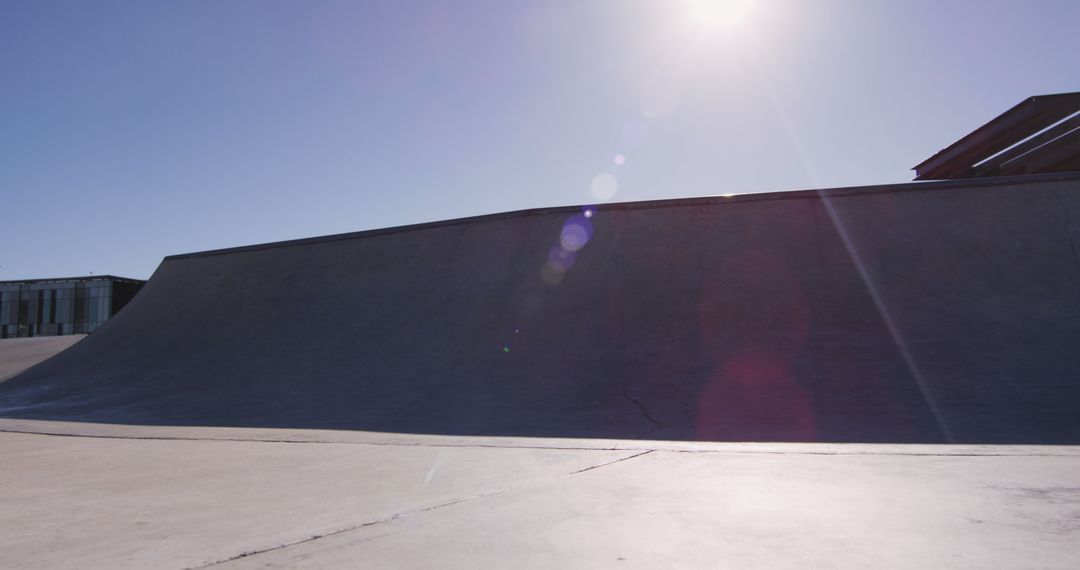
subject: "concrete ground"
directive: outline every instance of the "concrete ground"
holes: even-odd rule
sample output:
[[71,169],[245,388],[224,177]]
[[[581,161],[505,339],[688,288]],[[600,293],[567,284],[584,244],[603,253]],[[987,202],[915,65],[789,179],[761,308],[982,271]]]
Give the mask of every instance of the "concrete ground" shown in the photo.
[[1078,568],[1080,559],[1080,447],[835,444],[754,444],[424,436],[344,431],[144,427],[2,419],[0,423],[0,530],[0,568],[429,568],[433,567],[800,568]]
[[[1080,366],[1080,273],[1075,248],[1080,176],[1034,177],[605,206],[591,219],[592,237],[554,284],[540,270],[580,209],[551,209],[167,258],[139,295],[105,327],[53,360],[0,387],[0,568],[814,568],[1080,568],[1080,396],[1075,372]],[[708,443],[695,440],[809,441],[818,443]],[[13,368],[33,359],[0,355]]]
[[12,377],[23,370],[49,358],[55,354],[71,346],[87,335],[69,335],[67,336],[52,336],[24,338],[0,339],[0,382]]

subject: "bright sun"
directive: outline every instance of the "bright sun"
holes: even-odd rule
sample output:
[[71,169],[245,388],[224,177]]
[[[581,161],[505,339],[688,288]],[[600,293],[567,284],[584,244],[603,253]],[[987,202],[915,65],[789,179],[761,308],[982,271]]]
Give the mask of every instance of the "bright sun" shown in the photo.
[[754,9],[755,0],[686,0],[690,18],[703,28],[710,30],[731,30],[739,27],[746,21],[748,14]]

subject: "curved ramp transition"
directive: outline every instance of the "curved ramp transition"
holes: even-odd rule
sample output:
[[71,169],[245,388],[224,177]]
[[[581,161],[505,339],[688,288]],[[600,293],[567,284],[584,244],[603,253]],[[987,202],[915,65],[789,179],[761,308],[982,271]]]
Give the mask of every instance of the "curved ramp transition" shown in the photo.
[[1080,220],[1080,176],[1074,174],[605,205],[586,218],[582,208],[546,209],[169,257],[138,296],[104,328],[57,356],[0,385],[0,416],[113,423],[320,428],[435,434],[764,441],[1029,443],[1080,443],[1080,279],[1073,218]]

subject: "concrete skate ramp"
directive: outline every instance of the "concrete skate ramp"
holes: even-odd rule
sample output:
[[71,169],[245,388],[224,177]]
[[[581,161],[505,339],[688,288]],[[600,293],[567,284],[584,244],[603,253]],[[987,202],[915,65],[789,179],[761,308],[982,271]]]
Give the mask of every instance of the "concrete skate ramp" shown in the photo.
[[1080,216],[1080,175],[1073,174],[607,205],[590,217],[591,237],[564,273],[542,266],[569,264],[557,247],[565,233],[572,247],[586,224],[579,208],[539,210],[166,258],[140,294],[105,327],[61,354],[0,385],[0,416],[137,424],[323,428],[432,434],[770,441],[1032,443],[1080,443],[1080,274],[1071,218]]
[[81,340],[87,335],[52,336],[43,336],[28,338],[16,338],[0,339],[0,382],[17,375],[26,369],[55,355]]

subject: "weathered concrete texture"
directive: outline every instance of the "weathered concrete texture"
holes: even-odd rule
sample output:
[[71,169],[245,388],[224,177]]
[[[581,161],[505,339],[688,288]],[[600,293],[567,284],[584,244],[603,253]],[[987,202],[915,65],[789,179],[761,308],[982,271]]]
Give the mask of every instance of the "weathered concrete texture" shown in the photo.
[[87,335],[69,335],[67,336],[53,336],[26,338],[0,339],[0,383],[12,377],[28,368],[45,360],[66,349]]
[[[573,440],[504,440],[494,448],[490,440],[417,436],[395,443],[366,443],[353,431],[350,443],[320,443],[334,434],[260,430],[113,426],[110,437],[79,437],[85,426],[3,421],[0,429],[43,429],[69,433],[68,437],[0,432],[0,498],[0,568],[429,568],[433,567],[794,568],[1077,568],[1080,564],[1080,449],[1073,447],[1016,448],[943,446],[633,442]],[[245,441],[243,437],[308,438],[308,443]],[[596,449],[597,444],[635,446],[629,450]],[[226,441],[190,437],[229,437]]]
[[542,281],[541,270],[573,209],[544,210],[166,259],[134,302],[85,342],[0,386],[0,416],[165,425],[325,428],[428,434],[749,441],[1035,443],[1080,443],[1080,269],[1074,241],[1080,176],[1073,174],[601,206],[592,220],[592,238],[557,285]]
[[0,529],[0,568],[185,568],[219,561],[241,554],[390,519],[408,513],[475,499],[542,479],[568,474],[641,452],[421,447],[180,440],[97,439],[0,433],[0,453],[6,466],[0,472]]
[[956,457],[920,458],[791,455],[756,457],[657,452],[596,471],[488,499],[483,505],[457,505],[413,519],[396,520],[226,564],[222,568],[472,568],[476,567],[555,568],[932,568],[1075,568],[1080,562],[1080,491],[1067,471],[1078,466],[1077,458],[1036,461],[1034,466],[987,458]]

